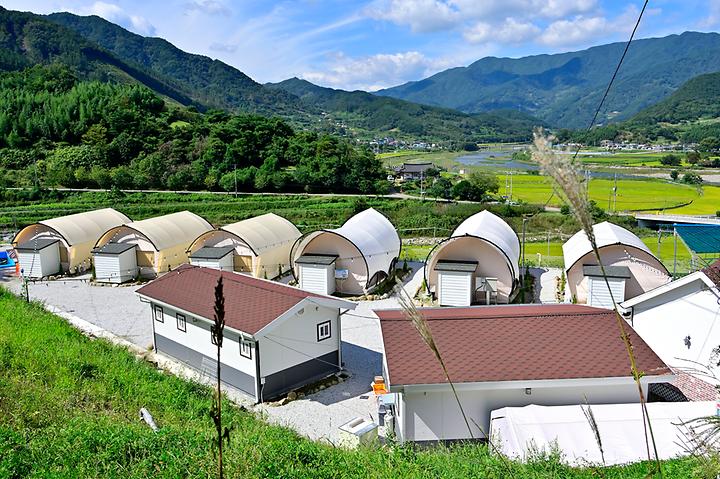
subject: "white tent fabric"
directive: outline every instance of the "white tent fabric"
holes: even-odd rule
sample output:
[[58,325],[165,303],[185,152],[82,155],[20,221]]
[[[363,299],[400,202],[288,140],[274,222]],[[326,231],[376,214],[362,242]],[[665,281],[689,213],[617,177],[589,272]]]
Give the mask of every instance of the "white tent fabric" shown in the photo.
[[484,210],[467,218],[452,233],[451,237],[458,237],[468,235],[484,239],[494,244],[505,254],[509,261],[514,277],[517,278],[519,270],[518,263],[521,248],[519,240],[515,232],[503,219],[488,211]]
[[189,211],[188,210],[157,217],[150,218],[125,224],[124,226],[134,229],[143,235],[160,251],[183,244],[187,245],[201,234],[207,231],[212,230],[212,226],[203,218]]
[[379,272],[388,273],[393,260],[399,257],[401,246],[401,241],[395,228],[385,216],[371,207],[355,215],[346,221],[340,228],[316,231],[305,236],[298,247],[294,250],[293,261],[303,254],[305,248],[315,238],[327,232],[336,234],[347,239],[356,247],[367,263],[367,281]]
[[[491,411],[490,437],[499,452],[513,459],[527,460],[536,452],[549,452],[557,449],[561,452],[563,461],[570,465],[603,465],[603,459],[593,431],[583,409],[587,412],[587,405],[555,406],[543,406],[532,405],[523,407],[508,407]],[[647,460],[644,426],[640,404],[624,404],[590,405],[600,436],[606,465],[625,464]],[[690,402],[647,403],[648,412],[661,461],[688,454],[681,445],[685,439],[685,430],[681,423],[695,419],[715,415],[715,402]]]
[[221,227],[219,229],[235,235],[240,238],[259,256],[266,250],[277,248],[288,244],[292,245],[302,234],[293,223],[282,217],[272,213],[262,215]]
[[[653,257],[655,257],[647,246],[635,234],[624,228],[608,222],[604,222],[593,225],[593,231],[598,248],[617,244],[621,244],[633,247],[644,251]],[[565,267],[566,272],[581,258],[592,251],[592,246],[584,231],[580,230],[562,245]]]
[[97,240],[103,233],[112,228],[131,221],[127,216],[111,208],[106,208],[40,221],[39,223],[54,230],[63,237],[69,246]]

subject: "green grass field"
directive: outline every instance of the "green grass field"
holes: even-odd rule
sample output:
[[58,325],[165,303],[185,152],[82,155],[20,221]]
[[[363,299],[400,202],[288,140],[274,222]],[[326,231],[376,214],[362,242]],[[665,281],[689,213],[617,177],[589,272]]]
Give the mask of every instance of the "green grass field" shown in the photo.
[[[654,152],[640,151],[638,152],[618,152],[606,155],[583,155],[581,154],[577,157],[585,164],[594,164],[606,166],[637,166],[660,167],[666,167],[659,162],[661,158],[672,152]],[[683,159],[682,165],[687,166],[684,160],[686,154],[679,152],[676,155]]]
[[[212,399],[211,389],[176,378],[104,341],[87,339],[59,318],[0,289],[0,478],[141,478],[216,477],[216,459],[211,442],[214,432],[209,412]],[[539,458],[524,464],[503,461],[479,443],[424,449],[391,445],[350,451],[302,438],[287,428],[269,425],[257,416],[225,402],[223,424],[232,428],[230,441],[225,448],[225,478],[508,478],[645,478],[651,466],[643,463],[623,467],[574,469],[561,465],[556,457]],[[665,477],[696,477],[705,472],[698,460],[690,458],[663,462]],[[137,419],[140,407],[148,408],[161,430],[156,433]]]

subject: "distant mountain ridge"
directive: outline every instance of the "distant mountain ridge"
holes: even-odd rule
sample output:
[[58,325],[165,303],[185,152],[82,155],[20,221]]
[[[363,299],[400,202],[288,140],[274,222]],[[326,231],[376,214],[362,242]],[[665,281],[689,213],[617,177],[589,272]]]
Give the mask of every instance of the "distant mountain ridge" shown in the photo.
[[[481,59],[466,67],[453,68],[421,80],[378,91],[376,94],[473,113],[503,108],[509,108],[527,112],[555,126],[576,128],[587,126],[624,48],[624,43],[612,43],[580,51],[549,55],[537,55],[515,59],[490,57]],[[633,41],[601,114],[600,122],[623,120],[666,97],[687,80],[698,75],[720,70],[720,34],[688,32],[678,35]]]
[[319,86],[302,79],[293,78],[277,83],[266,84],[270,88],[285,91],[296,96],[307,105],[318,107],[366,132],[375,131],[397,132],[406,135],[414,135],[418,138],[453,139],[460,141],[471,138],[477,141],[523,141],[528,139],[534,126],[541,126],[543,122],[524,113],[516,112],[483,113],[471,115],[447,108],[428,106],[388,97],[381,97],[362,91],[346,91]]

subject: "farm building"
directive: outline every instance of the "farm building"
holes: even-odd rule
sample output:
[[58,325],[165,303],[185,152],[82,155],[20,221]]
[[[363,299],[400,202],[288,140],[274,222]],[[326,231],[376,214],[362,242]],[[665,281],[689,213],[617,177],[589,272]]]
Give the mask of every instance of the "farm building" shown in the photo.
[[288,220],[272,213],[269,213],[215,229],[202,234],[192,242],[188,250],[191,264],[232,271],[249,273],[256,277],[272,279],[290,270],[290,251],[294,243],[301,235],[298,229]]
[[441,242],[430,252],[426,261],[425,274],[426,284],[442,306],[469,306],[473,304],[508,303],[512,298],[519,281],[519,269],[520,243],[514,230],[500,218],[486,209],[468,218],[457,227],[450,237]]
[[[678,389],[691,400],[714,400],[716,393],[715,386],[720,385],[720,368],[718,364],[718,348],[720,348],[720,289],[704,272],[698,271],[644,293],[620,304],[620,308],[626,320],[644,340],[674,371],[678,372]],[[693,378],[681,378],[680,374],[688,374]]]
[[222,277],[226,313],[224,335],[221,353],[221,378],[223,382],[250,395],[258,402],[270,400],[299,387],[322,379],[339,371],[342,363],[341,346],[340,310],[355,309],[355,304],[341,299],[314,294],[292,287],[245,275],[189,265],[185,265],[137,290],[138,297],[149,303],[152,317],[154,345],[156,351],[172,357],[202,372],[214,375],[217,350],[212,341],[211,329],[214,316],[214,288]]
[[[131,221],[127,216],[111,208],[107,208],[40,221],[23,228],[12,241],[13,247],[17,250],[22,249],[24,258],[18,260],[26,263],[31,262],[31,267],[21,263],[21,267],[27,272],[32,269],[34,274],[47,273],[42,276],[64,272],[74,273],[90,269],[92,262],[91,252],[98,238],[109,229]],[[46,245],[46,248],[58,249],[58,258],[46,251],[39,255],[29,255],[34,248],[34,243],[39,239],[46,240],[57,240],[57,246]],[[41,261],[40,255],[45,260],[39,266],[36,261]]]
[[[202,233],[212,230],[212,226],[203,218],[188,211],[180,212],[128,223],[110,229],[100,236],[93,251],[96,280],[106,282],[119,282],[118,278],[153,277],[188,262],[187,250],[190,243]],[[128,249],[113,244],[134,245],[135,255],[127,253]]]
[[[560,305],[515,305],[450,308],[425,308],[418,310],[426,321],[468,418],[469,430],[442,369],[435,356],[402,310],[378,310],[384,347],[384,377],[390,392],[396,395],[393,414],[396,419],[395,433],[400,441],[431,441],[482,438],[488,430],[491,410],[509,406],[544,405],[635,403],[639,401],[637,387],[631,374],[625,345],[618,334],[617,320],[613,311],[586,306],[564,304]],[[668,367],[632,329],[628,328],[639,369],[644,373],[641,384],[646,393],[651,383],[665,383],[673,379]]]
[[[633,233],[617,225],[608,222],[604,222],[592,226],[602,262],[605,268],[612,295],[616,303],[632,298],[670,281],[670,275],[661,261],[652,254],[647,246]],[[574,302],[600,307],[613,308],[612,300],[594,252],[585,232],[581,230],[570,238],[563,246],[566,280],[566,298]]]
[[322,294],[331,294],[335,292],[356,295],[363,294],[371,289],[393,272],[401,250],[401,242],[397,232],[391,222],[384,215],[371,208],[357,214],[346,221],[340,228],[315,231],[298,239],[292,249],[293,274],[302,289]]
[[29,278],[41,278],[60,273],[61,271],[60,251],[59,240],[51,238],[38,238],[31,241],[19,244],[15,248],[20,266],[22,275]]

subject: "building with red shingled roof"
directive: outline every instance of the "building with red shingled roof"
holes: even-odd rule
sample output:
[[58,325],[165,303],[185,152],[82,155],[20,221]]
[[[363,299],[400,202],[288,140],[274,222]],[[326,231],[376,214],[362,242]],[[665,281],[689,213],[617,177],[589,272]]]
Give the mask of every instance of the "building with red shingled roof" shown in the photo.
[[[490,412],[501,407],[531,405],[556,405],[626,403],[639,401],[637,387],[632,377],[625,345],[620,338],[615,311],[578,305],[557,305],[522,305],[449,308],[424,308],[419,310],[426,321],[458,393],[475,439],[484,438],[489,426]],[[428,441],[470,439],[470,433],[438,360],[402,310],[378,310],[384,346],[384,373],[391,392],[396,393],[394,411],[397,421],[395,431],[401,441]],[[626,325],[642,376],[641,383],[646,395],[649,383],[670,381],[674,378],[668,367],[632,329]]]
[[211,328],[213,324],[215,291],[218,280],[222,277],[225,306],[225,325],[221,356],[223,382],[252,396],[258,402],[273,399],[290,391],[338,372],[342,366],[340,316],[342,310],[355,309],[355,303],[328,296],[319,295],[281,284],[236,273],[195,266],[184,265],[142,287],[136,293],[142,301],[149,303],[152,317],[154,349],[204,373],[215,375],[216,346],[212,341]]

